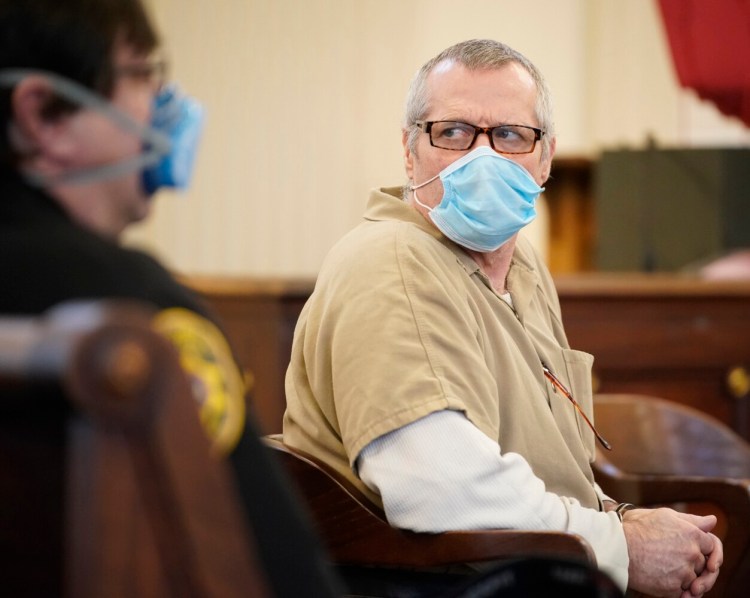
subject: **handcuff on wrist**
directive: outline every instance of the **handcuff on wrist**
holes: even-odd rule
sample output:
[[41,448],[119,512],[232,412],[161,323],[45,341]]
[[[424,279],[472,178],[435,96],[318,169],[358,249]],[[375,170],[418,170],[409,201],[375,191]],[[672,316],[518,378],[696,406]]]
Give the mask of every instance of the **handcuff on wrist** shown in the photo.
[[628,511],[636,508],[634,504],[628,503],[620,503],[615,507],[614,511],[618,518],[620,522],[623,522],[624,513]]

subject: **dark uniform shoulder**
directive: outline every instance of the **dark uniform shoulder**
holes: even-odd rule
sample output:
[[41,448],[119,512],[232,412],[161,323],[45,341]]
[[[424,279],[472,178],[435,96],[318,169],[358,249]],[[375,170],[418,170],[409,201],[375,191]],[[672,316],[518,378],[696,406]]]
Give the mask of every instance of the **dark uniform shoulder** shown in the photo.
[[7,313],[39,313],[64,300],[117,297],[147,301],[159,307],[181,306],[205,314],[205,308],[195,296],[176,281],[162,265],[146,253],[122,247],[115,243],[69,223],[43,223],[38,226],[9,229],[4,228],[0,244],[0,273],[3,279],[12,283],[0,299],[0,311]]
[[194,293],[178,282],[166,268],[145,252],[120,246],[116,243],[77,226],[64,217],[42,219],[23,226],[5,227],[0,242],[0,277],[12,282],[0,297],[0,313],[22,315],[40,314],[61,303],[80,300],[122,299],[142,301],[156,307],[155,328],[170,339],[178,351],[182,364],[190,375],[202,422],[218,452],[227,453],[235,446],[244,429],[245,413],[244,381],[227,340],[205,305]]

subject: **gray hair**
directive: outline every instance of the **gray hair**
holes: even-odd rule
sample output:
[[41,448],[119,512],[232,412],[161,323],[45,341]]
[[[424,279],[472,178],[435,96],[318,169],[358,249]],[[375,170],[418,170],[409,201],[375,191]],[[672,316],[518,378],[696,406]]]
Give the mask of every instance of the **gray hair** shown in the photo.
[[469,70],[497,69],[511,62],[518,63],[530,74],[536,85],[537,97],[535,112],[539,125],[545,132],[541,142],[543,159],[549,156],[551,141],[555,136],[550,93],[541,73],[525,56],[501,42],[485,39],[475,39],[458,43],[446,49],[423,65],[412,79],[407,95],[403,127],[408,133],[407,143],[410,150],[414,151],[420,130],[415,126],[415,122],[423,119],[429,110],[429,97],[427,81],[429,75],[438,64],[448,60],[462,65]]

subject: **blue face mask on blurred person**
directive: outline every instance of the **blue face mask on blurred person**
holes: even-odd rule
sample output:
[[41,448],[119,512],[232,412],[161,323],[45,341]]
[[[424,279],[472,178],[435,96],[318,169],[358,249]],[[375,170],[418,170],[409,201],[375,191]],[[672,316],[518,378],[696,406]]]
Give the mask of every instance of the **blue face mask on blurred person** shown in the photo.
[[155,99],[150,126],[154,130],[164,135],[169,141],[169,151],[156,162],[143,169],[143,186],[146,193],[150,195],[163,186],[184,190],[190,182],[200,135],[203,127],[204,111],[197,101],[180,93],[176,86],[170,84],[160,92]]
[[116,178],[138,170],[142,172],[142,184],[144,192],[149,195],[164,187],[169,187],[184,190],[190,182],[204,117],[204,110],[197,101],[179,92],[175,85],[168,85],[156,96],[149,125],[142,125],[120,110],[99,94],[71,80],[51,72],[27,69],[1,69],[0,74],[0,86],[12,87],[27,77],[34,75],[46,78],[55,92],[61,97],[75,104],[98,111],[108,117],[122,129],[140,138],[144,144],[141,154],[114,163],[84,168],[53,177],[32,173],[24,173],[30,182],[42,187],[54,184],[83,184]]
[[[496,250],[536,217],[535,200],[543,190],[522,166],[502,156],[489,147],[480,146],[452,163],[437,175],[419,185],[411,186],[416,203],[429,210],[430,219],[444,235],[463,247],[484,253]],[[437,206],[430,208],[419,201],[416,191],[439,177],[443,185],[443,197]]]

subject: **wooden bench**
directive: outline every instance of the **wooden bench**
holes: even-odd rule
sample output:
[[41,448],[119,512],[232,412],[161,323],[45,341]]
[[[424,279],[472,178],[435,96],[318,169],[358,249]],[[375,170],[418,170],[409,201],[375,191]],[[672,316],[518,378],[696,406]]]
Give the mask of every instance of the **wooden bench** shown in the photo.
[[3,595],[91,597],[220,597],[269,595],[228,464],[211,453],[209,443],[199,423],[190,384],[170,343],[150,329],[152,311],[144,305],[103,302],[65,305],[39,317],[0,318],[0,544]]

